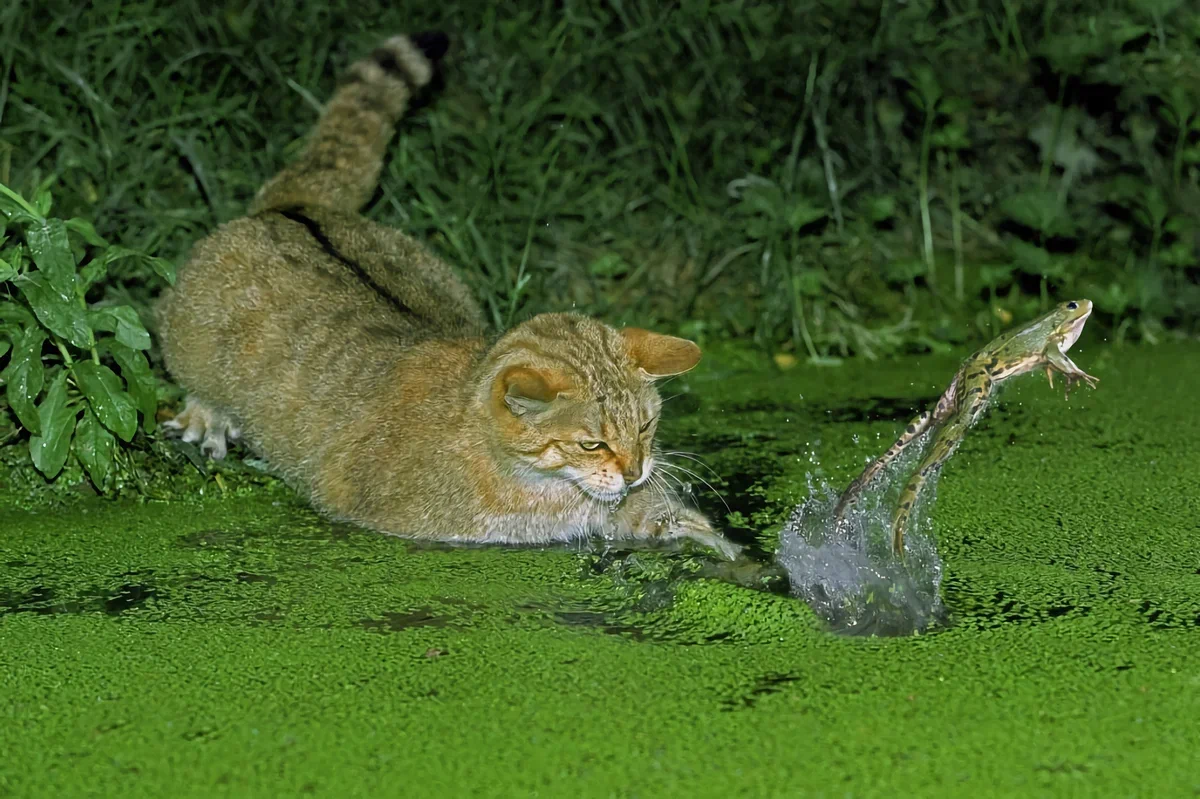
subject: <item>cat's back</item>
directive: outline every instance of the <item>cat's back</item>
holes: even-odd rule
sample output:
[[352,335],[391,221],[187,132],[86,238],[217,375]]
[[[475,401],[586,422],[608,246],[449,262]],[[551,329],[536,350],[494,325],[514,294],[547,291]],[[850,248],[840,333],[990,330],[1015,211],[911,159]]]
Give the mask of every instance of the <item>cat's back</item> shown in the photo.
[[350,377],[342,372],[353,366],[356,383],[389,371],[407,350],[435,351],[438,343],[480,338],[486,334],[486,321],[476,299],[450,267],[411,238],[352,213],[297,208],[266,212],[228,222],[196,244],[175,285],[161,300],[158,316],[168,366],[191,390],[202,390],[215,401],[243,414],[260,401],[257,395],[291,391],[305,395],[322,382]]

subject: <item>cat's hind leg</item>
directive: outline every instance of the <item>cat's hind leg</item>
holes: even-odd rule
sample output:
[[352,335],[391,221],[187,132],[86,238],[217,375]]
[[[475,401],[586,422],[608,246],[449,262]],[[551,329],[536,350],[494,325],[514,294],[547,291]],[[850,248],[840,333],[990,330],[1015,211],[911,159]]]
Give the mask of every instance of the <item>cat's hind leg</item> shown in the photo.
[[184,442],[193,443],[199,442],[201,451],[215,460],[222,460],[227,453],[227,442],[237,440],[240,435],[240,428],[229,415],[216,409],[193,396],[189,395],[182,411],[172,419],[163,423],[163,428],[182,433],[181,438]]

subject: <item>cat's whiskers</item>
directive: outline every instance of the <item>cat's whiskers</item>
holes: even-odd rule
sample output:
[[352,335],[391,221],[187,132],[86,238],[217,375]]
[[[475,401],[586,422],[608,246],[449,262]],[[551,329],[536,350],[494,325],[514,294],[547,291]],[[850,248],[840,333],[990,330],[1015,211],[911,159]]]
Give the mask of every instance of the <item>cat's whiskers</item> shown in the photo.
[[715,477],[720,479],[720,475],[698,456],[694,453],[682,451],[665,451],[660,454],[666,456],[679,456],[695,462],[704,468]]
[[674,496],[674,492],[661,475],[656,474],[651,477],[650,483],[651,487],[657,491],[665,506],[669,507]]
[[664,468],[676,470],[698,481],[708,488],[722,503],[728,512],[732,513],[731,509],[720,493],[714,486],[693,470],[670,461],[664,457],[661,462]]

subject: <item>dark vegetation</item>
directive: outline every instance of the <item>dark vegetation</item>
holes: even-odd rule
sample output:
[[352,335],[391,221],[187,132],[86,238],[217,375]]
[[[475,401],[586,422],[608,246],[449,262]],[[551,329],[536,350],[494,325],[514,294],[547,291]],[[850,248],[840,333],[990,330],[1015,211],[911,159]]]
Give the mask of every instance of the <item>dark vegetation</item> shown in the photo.
[[507,3],[54,1],[10,0],[0,10],[0,256],[0,442],[3,463],[31,463],[47,478],[66,470],[105,491],[131,483],[138,461],[166,451],[153,436],[156,404],[178,399],[157,358],[148,306],[198,236],[240,213],[257,185],[292,155],[342,68],[388,33],[440,27],[454,36],[443,90],[403,125],[369,215],[413,232],[462,267],[500,326],[541,310],[570,308],[692,336],[705,345],[734,338],[771,353],[780,365],[966,346],[1063,298],[1090,297],[1098,308],[1091,326],[1118,341],[1195,333],[1200,313],[1200,9],[1182,0],[747,3],[642,1]]

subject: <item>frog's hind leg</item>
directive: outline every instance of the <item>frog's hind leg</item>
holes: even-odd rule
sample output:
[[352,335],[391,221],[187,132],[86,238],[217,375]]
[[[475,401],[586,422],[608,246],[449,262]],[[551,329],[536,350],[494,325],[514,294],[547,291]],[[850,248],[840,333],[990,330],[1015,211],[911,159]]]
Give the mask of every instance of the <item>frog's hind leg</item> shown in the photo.
[[863,472],[851,482],[842,494],[834,512],[834,520],[838,522],[843,516],[846,509],[870,483],[882,469],[892,462],[915,440],[925,433],[933,424],[942,422],[954,409],[958,381],[957,376],[934,407],[920,414],[907,425],[904,432],[888,450],[869,464]]
[[968,394],[969,405],[939,431],[928,452],[913,473],[901,494],[893,518],[893,552],[898,557],[903,557],[904,538],[912,511],[926,482],[956,451],[967,431],[982,414],[985,409],[991,383],[986,386],[971,390]]
[[904,552],[904,538],[913,509],[926,482],[952,455],[961,440],[965,428],[960,422],[948,425],[940,431],[929,452],[917,467],[900,495],[897,507],[893,517],[893,551],[896,556],[902,557]]
[[177,432],[182,431],[181,440],[190,443],[200,442],[200,450],[215,460],[222,460],[227,453],[227,440],[231,441],[240,438],[240,429],[230,416],[216,409],[189,394],[183,411],[170,420],[163,423],[164,428]]

